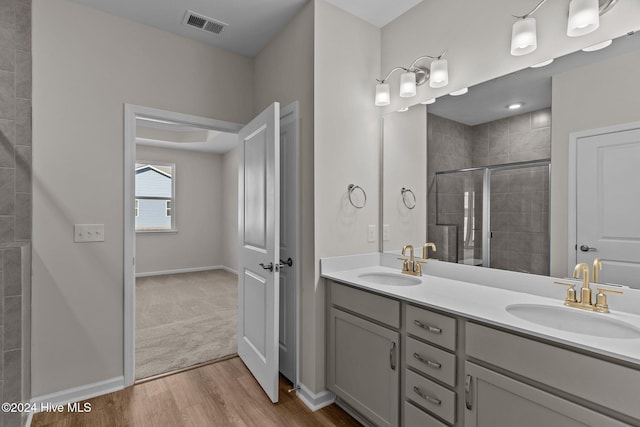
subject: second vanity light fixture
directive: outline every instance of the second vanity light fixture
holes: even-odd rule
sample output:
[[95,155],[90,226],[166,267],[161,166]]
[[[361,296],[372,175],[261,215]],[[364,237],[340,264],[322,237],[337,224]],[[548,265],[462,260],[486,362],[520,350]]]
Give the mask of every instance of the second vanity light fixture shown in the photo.
[[[375,102],[375,106],[385,106],[390,104],[390,90],[387,81],[395,71],[402,70],[400,82],[399,96],[406,98],[415,96],[417,92],[417,86],[424,84],[428,79],[430,87],[435,88],[445,87],[448,83],[448,65],[447,60],[443,58],[446,53],[446,49],[442,54],[436,57],[426,55],[419,57],[408,67],[395,67],[382,79],[377,79]],[[431,59],[430,68],[416,65],[421,61],[426,59]]]
[[[614,7],[619,0],[571,0],[569,6],[569,12],[567,24],[567,36],[574,37],[585,35],[595,31],[599,26],[599,17]],[[515,56],[520,56],[528,54],[536,50],[537,46],[537,39],[536,20],[531,17],[547,0],[541,0],[531,11],[524,15],[519,16],[513,15],[518,19],[514,24],[512,29],[511,48],[511,54]]]

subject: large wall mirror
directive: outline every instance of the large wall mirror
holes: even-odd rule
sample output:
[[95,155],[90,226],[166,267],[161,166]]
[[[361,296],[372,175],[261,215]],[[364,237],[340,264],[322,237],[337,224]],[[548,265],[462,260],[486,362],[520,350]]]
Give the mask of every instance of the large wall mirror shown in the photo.
[[[469,88],[468,93],[458,96],[447,95],[428,105],[417,105],[404,112],[394,112],[383,116],[382,209],[382,251],[397,253],[407,243],[419,248],[426,242],[436,243],[437,251],[428,255],[443,261],[543,275],[560,275],[552,269],[552,224],[564,224],[557,216],[567,217],[570,208],[551,209],[551,168],[570,169],[568,158],[554,158],[552,145],[558,137],[567,147],[569,136],[559,132],[565,129],[573,131],[573,125],[578,119],[613,114],[610,106],[618,95],[613,94],[604,105],[567,103],[568,98],[581,99],[565,82],[593,73],[597,64],[614,64],[620,58],[632,58],[632,64],[640,61],[640,34],[634,33],[617,39],[605,49],[588,52],[581,51],[559,58],[544,66],[528,68]],[[622,240],[632,246],[630,260],[623,273],[613,274],[613,269],[603,269],[602,281],[640,287],[640,271],[640,157],[640,132],[625,138],[632,144],[607,156],[614,165],[606,177],[596,179],[591,197],[595,200],[597,191],[603,201],[618,185],[630,194],[617,204],[616,210],[635,209],[635,217],[610,215],[612,240]],[[554,249],[569,259],[563,263],[588,262],[603,254],[591,247],[572,248],[565,237],[561,246]],[[597,90],[611,83],[604,73],[589,81],[588,91]],[[638,114],[609,120],[614,124],[640,120]],[[635,102],[624,101],[628,107],[640,112],[640,100],[635,96]],[[639,94],[640,79],[634,79],[634,86],[629,91]],[[615,174],[619,175],[617,185],[612,179]]]

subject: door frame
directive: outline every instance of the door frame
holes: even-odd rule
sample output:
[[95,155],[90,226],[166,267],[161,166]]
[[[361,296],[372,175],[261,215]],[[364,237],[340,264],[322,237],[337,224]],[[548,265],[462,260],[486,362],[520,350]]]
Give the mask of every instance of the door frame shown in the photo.
[[218,131],[233,133],[237,134],[243,125],[238,123],[223,121],[164,110],[130,104],[124,104],[124,209],[123,213],[124,225],[123,233],[124,243],[124,318],[123,322],[124,336],[123,350],[124,382],[125,387],[131,386],[135,381],[135,255],[135,223],[134,210],[135,188],[136,132],[136,118],[140,117],[177,122]]
[[568,231],[567,250],[568,258],[567,273],[570,277],[577,262],[577,251],[576,247],[577,241],[577,193],[576,189],[577,185],[577,151],[579,140],[588,137],[627,131],[635,129],[640,129],[640,120],[634,122],[626,123],[580,131],[570,133],[569,138],[569,153],[568,176],[568,195],[567,199],[568,205]]

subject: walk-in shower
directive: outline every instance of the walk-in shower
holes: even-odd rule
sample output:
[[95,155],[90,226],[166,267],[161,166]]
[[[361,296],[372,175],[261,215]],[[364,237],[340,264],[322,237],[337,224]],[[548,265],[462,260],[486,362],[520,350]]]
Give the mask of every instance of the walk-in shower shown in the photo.
[[455,170],[435,173],[436,213],[436,241],[440,260],[543,275],[549,275],[549,196],[550,160],[534,161]]

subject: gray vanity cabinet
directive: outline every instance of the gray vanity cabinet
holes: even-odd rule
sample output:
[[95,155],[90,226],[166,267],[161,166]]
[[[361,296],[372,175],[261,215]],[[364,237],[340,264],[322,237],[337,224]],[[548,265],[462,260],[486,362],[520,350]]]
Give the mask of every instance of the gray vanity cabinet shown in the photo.
[[[327,340],[327,387],[354,410],[378,426],[399,426],[400,359],[400,332],[381,325],[379,316],[388,322],[390,313],[397,312],[399,321],[399,303],[400,302],[332,283],[330,287]],[[373,317],[364,317],[368,314]],[[395,323],[393,316],[391,322]]]
[[610,418],[584,407],[565,400],[541,390],[472,363],[466,361],[465,366],[466,377],[468,385],[465,391],[465,427],[535,427],[546,426],[569,427],[621,427],[629,425]]

